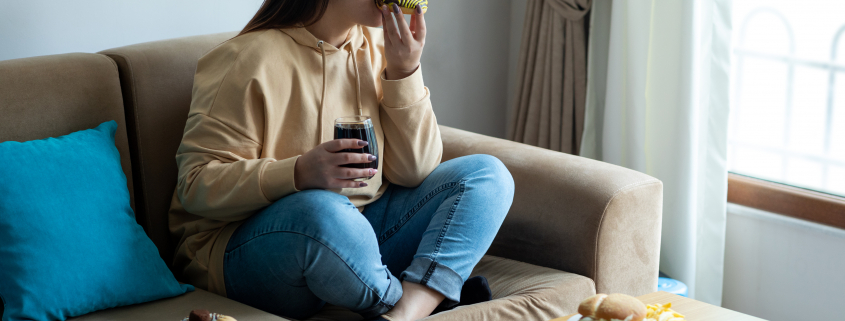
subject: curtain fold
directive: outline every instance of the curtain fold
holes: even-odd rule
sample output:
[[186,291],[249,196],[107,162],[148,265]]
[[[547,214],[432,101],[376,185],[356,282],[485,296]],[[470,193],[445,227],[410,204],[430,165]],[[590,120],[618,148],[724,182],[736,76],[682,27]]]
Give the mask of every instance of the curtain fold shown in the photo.
[[511,121],[508,125],[508,138],[512,140],[567,153],[577,154],[580,146],[583,127],[587,74],[586,63],[588,22],[585,18],[589,12],[593,0],[528,0],[522,42],[520,51],[518,80],[515,107]]
[[720,306],[722,293],[727,191],[727,137],[731,20],[731,0],[676,1],[672,0],[615,0],[595,4],[592,13],[593,22],[590,37],[589,80],[581,155],[626,167],[649,174],[664,182],[663,228],[661,232],[660,271],[687,284],[692,298]]

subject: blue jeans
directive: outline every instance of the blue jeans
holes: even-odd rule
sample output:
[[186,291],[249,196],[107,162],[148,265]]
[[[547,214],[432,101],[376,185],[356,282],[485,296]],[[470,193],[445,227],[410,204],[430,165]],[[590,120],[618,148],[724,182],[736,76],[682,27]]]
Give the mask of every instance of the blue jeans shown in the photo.
[[487,155],[471,155],[444,162],[429,175],[419,187],[411,188],[391,184],[381,198],[366,206],[362,215],[345,196],[325,190],[306,190],[283,198],[247,219],[235,232],[227,245],[224,258],[224,275],[227,297],[277,315],[296,318],[306,318],[316,313],[326,302],[355,311],[366,318],[384,313],[393,307],[402,295],[401,280],[422,284],[443,294],[446,298],[443,304],[447,306],[457,304],[463,283],[492,243],[512,203],[514,188],[512,176],[498,158]]

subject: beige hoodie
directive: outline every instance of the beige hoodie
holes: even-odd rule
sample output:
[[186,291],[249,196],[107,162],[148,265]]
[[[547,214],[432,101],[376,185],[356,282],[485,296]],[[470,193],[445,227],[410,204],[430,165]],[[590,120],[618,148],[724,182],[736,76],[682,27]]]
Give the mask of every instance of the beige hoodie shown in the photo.
[[324,56],[318,45],[319,40],[304,28],[263,30],[236,37],[216,47],[199,60],[193,86],[192,102],[182,141],[176,156],[179,173],[169,215],[170,232],[180,239],[173,266],[181,280],[224,296],[223,255],[229,238],[242,221],[277,200],[297,191],[294,184],[294,166],[298,157],[321,143],[332,140],[334,118],[362,114],[372,117],[379,148],[379,172],[362,188],[334,190],[348,197],[359,209],[381,197],[389,182],[408,187],[417,186],[440,164],[442,151],[440,134],[420,69],[407,78],[393,81],[384,79],[383,72],[386,65],[382,29],[354,27],[341,48],[323,43]]

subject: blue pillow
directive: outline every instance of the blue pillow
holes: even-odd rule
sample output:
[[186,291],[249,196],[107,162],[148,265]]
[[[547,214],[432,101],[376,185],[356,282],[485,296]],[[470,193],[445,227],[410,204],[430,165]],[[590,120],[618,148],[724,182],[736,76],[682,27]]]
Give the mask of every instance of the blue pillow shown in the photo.
[[182,294],[193,289],[191,285],[180,285],[160,257],[156,247],[136,222],[130,205],[126,178],[121,167],[119,154],[114,142],[117,123],[110,120],[93,129],[83,130],[59,137],[25,142],[0,142],[0,295],[6,300],[3,321],[20,320],[62,320],[103,309],[146,302]]

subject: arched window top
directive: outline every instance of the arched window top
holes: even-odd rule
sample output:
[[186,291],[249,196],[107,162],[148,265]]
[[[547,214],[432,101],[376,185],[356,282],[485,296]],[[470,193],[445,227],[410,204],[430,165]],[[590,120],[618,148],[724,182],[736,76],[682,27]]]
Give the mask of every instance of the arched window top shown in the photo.
[[845,41],[842,39],[845,38],[845,24],[839,28],[834,37],[833,42],[831,48],[831,61],[845,61],[845,53],[842,52],[845,51]]
[[783,14],[777,10],[765,7],[753,10],[744,17],[741,23],[737,47],[744,50],[761,51],[771,53],[779,53],[791,55],[795,53],[795,39],[793,30],[789,22]]

